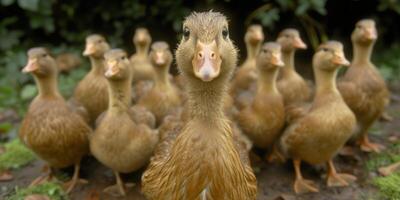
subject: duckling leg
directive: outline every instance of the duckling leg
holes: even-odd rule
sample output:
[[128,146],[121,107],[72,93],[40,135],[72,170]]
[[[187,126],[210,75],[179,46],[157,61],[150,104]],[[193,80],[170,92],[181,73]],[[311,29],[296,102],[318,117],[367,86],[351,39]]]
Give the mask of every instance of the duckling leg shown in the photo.
[[380,115],[380,120],[387,122],[389,122],[393,121],[393,117],[388,114],[387,112],[383,112],[381,116]]
[[42,173],[47,173],[44,175],[42,175],[33,180],[29,186],[30,187],[42,184],[42,183],[47,182],[53,180],[53,171],[51,167],[47,165],[45,165],[42,170]]
[[367,152],[374,152],[378,153],[385,148],[381,145],[377,143],[373,143],[369,141],[369,139],[368,134],[363,134],[359,140],[360,147],[362,151]]
[[71,180],[63,184],[64,189],[65,189],[67,194],[71,192],[76,185],[77,183],[86,184],[88,183],[88,181],[83,179],[80,179],[79,176],[80,167],[80,163],[76,163],[74,167],[74,172],[73,176]]
[[341,174],[337,173],[333,163],[331,159],[328,163],[328,169],[327,186],[330,187],[335,187],[348,186],[349,184],[349,183],[353,182],[357,179],[355,176],[348,174],[343,173]]
[[294,190],[297,194],[313,192],[317,192],[319,191],[316,187],[313,181],[305,179],[302,176],[300,166],[301,168],[301,160],[299,160],[295,159],[294,161],[293,159],[294,169],[295,167],[296,179],[294,185]]
[[267,159],[267,161],[271,163],[275,162],[279,163],[283,163],[287,160],[285,158],[279,150],[276,144],[275,144],[272,149],[272,150],[268,156]]
[[116,180],[116,185],[113,185],[106,188],[102,191],[112,196],[118,197],[122,196],[126,196],[126,187],[132,187],[135,185],[133,184],[124,184],[124,183],[120,176],[119,172],[114,171],[115,176]]
[[397,162],[388,166],[379,168],[378,171],[381,175],[386,176],[387,176],[398,170],[400,170],[400,161],[398,162]]

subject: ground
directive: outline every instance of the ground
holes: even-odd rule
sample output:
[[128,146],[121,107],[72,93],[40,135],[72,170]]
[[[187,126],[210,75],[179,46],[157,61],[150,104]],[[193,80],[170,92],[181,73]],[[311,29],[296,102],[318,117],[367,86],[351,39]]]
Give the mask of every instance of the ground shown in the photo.
[[[295,195],[292,188],[294,174],[292,166],[290,162],[283,164],[269,164],[265,163],[260,166],[256,173],[258,182],[258,200],[273,200],[277,199],[292,200],[339,200],[356,199],[354,200],[386,199],[379,194],[379,189],[373,185],[373,181],[378,175],[376,171],[376,167],[373,159],[379,158],[379,154],[368,154],[357,151],[355,158],[339,156],[334,160],[338,171],[354,174],[358,179],[355,183],[348,187],[338,188],[327,188],[325,182],[324,174],[326,173],[325,166],[312,166],[305,164],[302,165],[303,174],[305,178],[310,179],[316,182],[320,189],[319,193],[313,194]],[[135,187],[129,190],[127,198],[114,198],[103,193],[102,190],[107,186],[114,184],[114,178],[111,171],[97,162],[93,158],[87,157],[82,164],[82,178],[89,180],[89,184],[77,187],[70,195],[70,199],[87,200],[92,200],[105,199],[109,200],[120,199],[129,199],[140,200],[145,199],[140,192],[140,179],[141,171],[128,175],[123,176],[125,180],[136,183]],[[0,182],[0,199],[5,199],[6,196],[13,193],[15,187],[26,187],[37,176],[41,173],[44,164],[41,160],[37,160],[20,169],[12,171],[14,178],[11,182]],[[400,102],[393,102],[388,111],[395,119],[391,122],[378,122],[371,131],[372,140],[376,141],[389,147],[391,143],[388,138],[400,137]],[[64,173],[72,174],[72,170],[67,170]]]

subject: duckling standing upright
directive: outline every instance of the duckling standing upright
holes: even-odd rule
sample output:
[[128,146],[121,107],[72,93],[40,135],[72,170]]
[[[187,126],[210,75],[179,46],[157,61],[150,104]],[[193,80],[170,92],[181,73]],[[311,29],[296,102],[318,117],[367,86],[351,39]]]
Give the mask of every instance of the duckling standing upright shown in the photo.
[[281,138],[281,146],[284,153],[293,159],[296,176],[294,187],[295,193],[314,192],[319,191],[314,185],[312,181],[303,179],[300,168],[301,161],[305,161],[311,164],[328,163],[327,186],[346,186],[352,181],[356,179],[354,176],[346,174],[338,174],[333,164],[332,159],[335,155],[351,136],[356,124],[356,120],[354,115],[342,98],[336,86],[336,79],[338,68],[343,65],[350,65],[344,56],[342,43],[331,41],[321,44],[313,58],[313,66],[316,82],[316,91],[314,99],[310,108],[306,114],[295,121],[287,127]]
[[282,54],[285,65],[284,67],[280,69],[278,77],[277,86],[279,91],[282,95],[284,100],[285,105],[295,103],[304,102],[310,99],[311,97],[310,89],[304,79],[296,72],[295,65],[295,53],[297,49],[306,49],[307,47],[305,43],[301,39],[299,33],[296,29],[285,29],[278,35],[277,42],[281,44],[282,48]]
[[134,76],[133,77],[133,82],[136,82],[142,80],[153,80],[154,78],[154,71],[153,67],[150,62],[148,55],[150,45],[152,40],[150,35],[147,29],[145,28],[138,28],[135,32],[133,39],[133,42],[135,46],[136,52],[134,55],[132,55],[130,59],[132,64],[133,72]]
[[356,115],[358,123],[358,129],[356,134],[359,138],[359,143],[363,151],[371,152],[372,151],[379,152],[382,147],[379,144],[371,143],[368,136],[368,130],[376,120],[381,116],[384,111],[385,106],[389,103],[389,92],[384,80],[375,66],[370,60],[374,44],[377,39],[377,33],[374,20],[366,19],[358,22],[354,31],[353,32],[351,37],[353,45],[353,58],[351,66],[346,72],[344,76],[338,85],[340,91],[348,105]]
[[105,69],[103,56],[106,51],[110,48],[108,44],[102,36],[95,34],[86,37],[86,47],[83,55],[89,57],[91,64],[91,69],[89,73],[80,81],[75,90],[73,97],[73,101],[76,101],[84,106],[88,112],[90,124],[93,125],[95,121],[100,114],[107,109],[108,103],[108,99],[107,82],[104,76]]
[[[75,170],[72,180],[65,184],[68,193],[71,191],[79,180],[80,161],[83,156],[87,154],[89,150],[88,143],[88,136],[92,131],[79,115],[72,111],[58,90],[57,78],[58,72],[56,62],[49,54],[46,49],[40,47],[30,49],[28,52],[29,62],[23,70],[24,73],[32,73],[35,79],[39,92],[38,96],[32,101],[21,125],[19,133],[20,140],[37,155],[48,163],[50,168],[64,168],[75,164]],[[33,182],[40,182],[46,178],[40,177]],[[50,173],[49,178],[53,175]]]
[[246,46],[247,56],[244,62],[237,70],[234,76],[232,84],[230,90],[230,92],[234,99],[237,106],[242,107],[251,102],[250,94],[246,93],[251,87],[252,83],[254,83],[257,78],[256,57],[260,50],[264,37],[263,31],[261,25],[250,25],[247,30],[244,39]]
[[108,109],[104,116],[100,122],[94,133],[90,138],[90,148],[92,153],[99,161],[113,170],[117,181],[116,185],[106,188],[105,192],[126,196],[125,186],[120,176],[120,173],[128,173],[139,169],[147,164],[153,152],[155,146],[158,141],[158,134],[154,133],[147,125],[135,123],[130,111],[131,99],[131,85],[132,75],[130,62],[126,54],[123,50],[115,49],[109,51],[105,54],[105,58],[107,65],[107,69],[105,75],[108,81],[109,93],[110,100]]
[[281,48],[278,43],[270,42],[263,45],[262,49],[257,57],[257,65],[259,77],[257,83],[257,91],[254,99],[251,105],[241,110],[237,118],[238,123],[244,132],[252,141],[256,147],[264,149],[270,149],[278,138],[285,123],[283,99],[276,87],[276,80],[279,67],[283,67],[284,64],[281,58]]
[[152,159],[150,165],[142,177],[143,192],[149,200],[170,200],[219,199],[242,200],[256,200],[257,188],[256,179],[249,164],[246,150],[240,149],[238,144],[233,140],[232,129],[223,109],[224,96],[227,95],[228,83],[236,65],[237,51],[228,35],[228,24],[226,18],[222,14],[214,12],[205,12],[203,13],[193,13],[183,22],[183,37],[176,52],[177,63],[187,84],[188,100],[190,111],[190,118],[183,126],[179,134],[170,135],[157,146],[156,154]]
[[138,104],[144,106],[155,115],[157,124],[160,124],[162,120],[165,116],[173,111],[178,107],[181,106],[181,101],[177,87],[170,81],[169,73],[169,69],[172,62],[172,53],[170,52],[168,44],[164,42],[156,42],[151,46],[151,51],[149,56],[150,60],[154,67],[155,71],[155,81],[152,89],[139,100]]

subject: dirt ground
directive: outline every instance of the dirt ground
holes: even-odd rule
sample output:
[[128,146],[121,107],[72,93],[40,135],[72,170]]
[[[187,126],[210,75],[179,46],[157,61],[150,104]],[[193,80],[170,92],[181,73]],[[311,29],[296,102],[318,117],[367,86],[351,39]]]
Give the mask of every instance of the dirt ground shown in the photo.
[[[277,199],[292,200],[350,200],[367,199],[377,193],[377,189],[370,184],[371,177],[378,175],[374,172],[368,172],[364,164],[368,159],[369,155],[356,150],[357,154],[355,158],[343,157],[338,156],[335,161],[338,171],[356,175],[358,179],[355,183],[348,187],[338,188],[327,188],[325,182],[324,176],[326,172],[325,166],[312,166],[305,164],[302,165],[303,174],[305,178],[315,181],[319,186],[321,192],[314,194],[295,195],[292,188],[294,174],[292,166],[290,162],[283,164],[271,164],[263,163],[256,172],[258,183],[258,200],[273,200]],[[124,198],[114,198],[101,192],[107,186],[114,184],[114,178],[111,171],[97,162],[92,158],[86,158],[82,164],[82,178],[89,180],[89,184],[77,187],[70,196],[72,200],[89,200],[87,196],[94,195],[99,195],[100,199],[105,200],[127,199],[134,200],[140,200],[145,199],[140,192],[140,180],[141,172],[125,175],[124,180],[136,183],[135,187],[129,190],[128,196]],[[44,163],[41,161],[35,161],[24,168],[13,172],[14,180],[10,182],[0,182],[0,199],[2,199],[16,187],[26,187],[34,178],[40,174]],[[395,119],[391,122],[379,122],[376,126],[382,130],[379,136],[373,135],[372,140],[377,141],[383,144],[388,144],[387,138],[392,135],[400,136],[400,103],[397,102],[392,104],[388,111]],[[279,197],[284,195],[284,198]],[[72,172],[67,170],[70,174]]]

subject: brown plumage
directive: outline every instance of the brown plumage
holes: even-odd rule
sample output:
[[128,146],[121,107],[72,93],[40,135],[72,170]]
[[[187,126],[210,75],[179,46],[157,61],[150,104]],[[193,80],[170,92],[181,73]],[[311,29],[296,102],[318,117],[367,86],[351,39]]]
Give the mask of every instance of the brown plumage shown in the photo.
[[311,164],[318,164],[327,162],[329,167],[327,182],[328,186],[347,186],[350,181],[354,181],[356,177],[349,175],[336,173],[332,160],[337,152],[346,142],[350,138],[355,127],[356,120],[354,115],[350,109],[345,103],[336,87],[336,77],[338,69],[341,65],[350,65],[344,56],[342,43],[330,41],[322,44],[314,55],[313,60],[313,66],[316,82],[316,93],[311,107],[305,115],[295,121],[287,127],[281,138],[281,146],[283,151],[289,157],[293,159],[296,172],[296,179],[294,187],[296,193],[311,192],[318,192],[317,188],[313,186],[312,182],[303,178],[301,174],[300,167],[301,161],[305,161]]
[[92,131],[90,127],[86,124],[80,116],[73,112],[59,92],[57,82],[57,77],[58,73],[57,68],[56,61],[51,57],[46,49],[40,47],[30,49],[28,52],[29,61],[23,72],[28,73],[32,73],[34,77],[39,90],[39,94],[31,103],[22,123],[19,133],[20,140],[37,155],[48,163],[50,167],[59,168],[64,168],[75,164],[74,177],[68,185],[67,192],[71,191],[79,179],[79,168],[81,158],[88,153],[88,136]]
[[246,45],[247,55],[246,59],[240,67],[237,70],[234,76],[230,90],[231,95],[233,96],[236,102],[234,103],[241,107],[251,102],[249,95],[247,91],[250,89],[252,84],[256,82],[257,76],[256,61],[256,57],[260,50],[264,37],[263,31],[261,25],[250,25],[247,30],[244,39]]
[[282,48],[282,55],[285,66],[279,70],[279,73],[277,83],[277,87],[279,91],[282,95],[284,100],[285,106],[293,103],[300,103],[311,99],[311,93],[309,87],[305,80],[296,72],[295,65],[295,53],[297,49],[306,49],[307,47],[305,43],[301,39],[298,31],[294,29],[285,29],[278,35],[277,42],[281,44]]
[[189,101],[190,115],[188,122],[184,124],[179,133],[171,134],[160,145],[156,156],[142,177],[142,191],[148,199],[198,200],[202,199],[215,200],[220,199],[241,200],[256,199],[257,189],[256,179],[248,162],[247,154],[240,150],[241,145],[235,143],[232,136],[232,128],[223,111],[223,99],[227,92],[228,82],[236,64],[237,56],[237,51],[228,36],[228,26],[226,18],[221,13],[211,12],[194,13],[187,17],[183,24],[184,34],[176,53],[177,64],[186,80]]
[[149,55],[152,65],[154,66],[155,76],[154,84],[151,90],[147,93],[139,100],[138,104],[144,106],[154,114],[156,118],[157,124],[160,124],[165,116],[177,109],[181,104],[182,102],[180,97],[178,88],[170,81],[169,70],[170,66],[172,62],[172,54],[169,49],[169,45],[164,42],[155,42],[151,47],[150,55]]
[[56,56],[56,61],[60,72],[67,72],[67,73],[76,68],[82,63],[81,58],[74,54],[70,53],[63,53]]
[[145,28],[138,28],[135,32],[133,39],[133,43],[134,43],[136,51],[136,53],[130,57],[131,62],[134,76],[133,74],[133,82],[137,82],[143,80],[153,80],[154,78],[154,70],[152,65],[150,62],[148,55],[150,45],[152,40],[150,35],[147,29]]
[[248,106],[242,110],[240,112],[237,118],[238,123],[244,132],[252,141],[255,147],[265,149],[270,149],[275,141],[279,137],[285,121],[283,99],[276,87],[276,80],[279,67],[283,67],[283,63],[281,59],[281,48],[279,44],[271,42],[263,45],[261,51],[257,57],[258,78],[257,85],[257,91],[255,97],[250,106]]
[[374,44],[377,38],[377,32],[375,26],[375,21],[367,19],[358,22],[354,31],[353,32],[351,37],[353,45],[353,60],[351,65],[341,80],[338,85],[340,92],[348,105],[356,115],[358,123],[358,130],[356,134],[359,138],[359,142],[363,151],[380,151],[380,145],[369,142],[368,135],[368,130],[376,120],[380,117],[383,112],[385,107],[389,102],[389,92],[384,80],[375,66],[370,60]]
[[91,64],[91,69],[89,73],[80,81],[75,89],[72,101],[78,102],[85,107],[89,115],[90,123],[92,126],[95,121],[100,114],[107,109],[108,103],[108,99],[107,82],[104,76],[105,69],[103,56],[106,51],[109,50],[109,46],[103,37],[99,35],[95,34],[87,37],[86,40],[86,47],[83,55],[89,57]]
[[158,140],[158,135],[147,126],[143,124],[136,124],[130,115],[131,94],[130,96],[132,75],[130,62],[126,54],[123,50],[116,49],[108,51],[105,55],[105,60],[107,64],[107,68],[105,75],[108,81],[110,100],[108,109],[104,117],[100,122],[94,133],[90,138],[90,148],[93,155],[102,163],[113,170],[116,176],[117,184],[109,187],[105,189],[106,192],[126,195],[123,182],[118,173],[128,173],[139,169],[147,164]]

